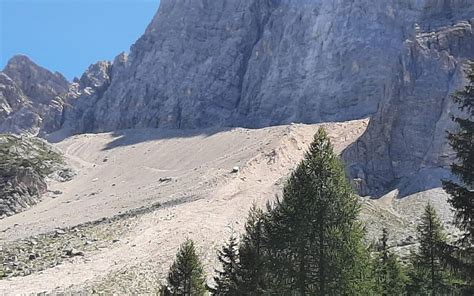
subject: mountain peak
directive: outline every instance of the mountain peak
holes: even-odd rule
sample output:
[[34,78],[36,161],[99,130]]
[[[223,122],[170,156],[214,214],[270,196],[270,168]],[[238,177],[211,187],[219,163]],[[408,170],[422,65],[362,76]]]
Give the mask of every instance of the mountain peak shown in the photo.
[[53,73],[35,63],[28,57],[24,55],[15,55],[10,59],[2,72],[4,79],[0,83],[0,96],[6,96],[3,109],[7,110],[8,118],[4,119],[0,124],[0,132],[7,132],[37,134],[40,129],[48,130],[54,130],[58,128],[63,108],[61,101],[57,101],[57,97],[63,95],[69,91],[69,82],[59,73]]
[[[8,76],[20,86],[27,96],[28,96],[33,100],[40,100],[49,99],[67,91],[69,83],[63,75],[57,72],[54,73],[40,66],[31,60],[28,56],[19,54],[12,57],[8,62],[3,71]],[[31,87],[36,85],[40,88],[46,91],[37,92],[37,87]]]
[[32,65],[38,67],[28,56],[21,54],[17,54],[10,58],[5,67],[4,71],[8,68],[14,67],[20,65]]
[[69,82],[61,73],[56,71],[52,72],[36,63],[26,55],[22,54],[18,54],[11,57],[2,71],[14,80],[21,73],[27,73],[34,74],[35,77],[48,77],[55,80],[59,84],[63,86],[67,86]]

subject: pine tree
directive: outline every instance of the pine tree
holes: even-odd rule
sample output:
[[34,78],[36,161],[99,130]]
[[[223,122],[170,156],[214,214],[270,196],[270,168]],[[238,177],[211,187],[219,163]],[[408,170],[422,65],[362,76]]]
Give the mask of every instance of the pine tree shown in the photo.
[[395,254],[389,252],[388,243],[388,239],[389,237],[387,229],[384,228],[380,242],[379,253],[374,264],[375,268],[376,288],[377,295],[387,296],[394,295],[392,296],[405,295],[406,291],[405,287],[407,279],[401,266]]
[[443,248],[446,243],[446,236],[444,232],[442,223],[432,205],[428,204],[426,207],[420,223],[417,228],[419,247],[416,253],[412,255],[412,271],[410,272],[411,282],[409,289],[411,295],[446,295],[449,290],[453,288],[450,286],[452,279],[448,269],[442,265]]
[[454,133],[448,132],[448,141],[456,153],[458,162],[451,165],[451,169],[452,173],[459,178],[459,182],[447,181],[443,181],[444,189],[451,195],[450,202],[455,210],[456,223],[459,228],[465,231],[465,240],[472,245],[474,242],[474,61],[469,63],[469,68],[466,72],[469,82],[466,86],[463,91],[456,92],[453,96],[455,103],[459,104],[459,109],[467,114],[465,117],[454,117],[453,120],[459,125],[459,131]]
[[458,125],[458,132],[448,132],[448,139],[451,146],[456,154],[457,162],[451,165],[451,171],[459,179],[456,181],[443,180],[443,187],[450,196],[449,201],[455,211],[455,223],[464,233],[462,239],[455,244],[446,246],[446,256],[447,262],[466,280],[465,289],[465,293],[470,295],[474,294],[474,61],[470,61],[466,72],[468,83],[462,91],[456,92],[453,96],[454,102],[457,104],[464,115],[459,117],[453,117],[454,122]]
[[214,277],[215,285],[214,287],[208,287],[212,295],[217,295],[238,296],[239,294],[237,290],[238,285],[237,280],[237,273],[239,268],[238,251],[237,253],[238,246],[236,237],[232,235],[227,244],[222,247],[222,250],[219,250],[218,255],[218,259],[222,266],[222,270],[215,270],[218,275]]
[[265,219],[263,211],[253,206],[249,213],[249,215],[245,227],[245,232],[241,239],[239,250],[239,267],[237,273],[237,291],[239,295],[255,296],[262,295],[266,292],[266,286],[268,274],[266,270],[266,261],[268,261],[268,257],[266,257],[266,237],[263,226]]
[[175,260],[170,269],[167,279],[168,285],[161,291],[162,295],[185,296],[197,296],[206,294],[205,277],[202,265],[199,258],[196,253],[193,241],[188,239],[180,247]]
[[354,295],[367,294],[369,287],[369,267],[368,253],[362,242],[364,232],[357,220],[359,209],[358,201],[347,180],[342,164],[334,153],[329,138],[322,127],[317,133],[304,159],[292,174],[284,188],[283,197],[270,209],[265,224],[265,231],[268,236],[270,266],[268,270],[274,294],[293,295]]

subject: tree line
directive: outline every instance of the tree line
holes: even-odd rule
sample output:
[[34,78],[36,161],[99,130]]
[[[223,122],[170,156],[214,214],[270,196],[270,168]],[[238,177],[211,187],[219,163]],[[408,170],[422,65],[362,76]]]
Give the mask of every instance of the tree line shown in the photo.
[[417,249],[412,252],[407,262],[403,263],[389,245],[389,232],[384,228],[377,244],[368,247],[364,240],[364,226],[357,220],[360,210],[360,204],[346,177],[343,165],[333,150],[329,137],[322,128],[318,130],[304,158],[290,176],[284,187],[282,196],[262,210],[254,206],[250,211],[243,235],[239,238],[232,236],[218,252],[220,268],[216,269],[212,284],[206,285],[206,276],[192,240],[187,240],[181,245],[167,278],[167,284],[160,289],[162,295],[279,295],[474,295],[474,224],[474,63],[470,62],[466,72],[469,82],[465,88],[452,96],[462,111],[463,116],[453,117],[459,128],[456,132],[449,133],[448,139],[458,159],[452,166],[453,179],[443,181],[443,187],[450,196],[449,201],[455,212],[455,224],[461,231],[462,237],[454,242],[447,239],[443,224],[432,204],[427,204],[417,229]]

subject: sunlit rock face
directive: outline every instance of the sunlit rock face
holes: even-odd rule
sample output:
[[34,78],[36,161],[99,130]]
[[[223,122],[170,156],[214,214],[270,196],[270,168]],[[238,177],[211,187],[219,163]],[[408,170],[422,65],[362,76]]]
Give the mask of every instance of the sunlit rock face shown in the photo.
[[[158,12],[141,38],[132,46],[130,55],[113,64],[110,85],[93,107],[93,125],[83,124],[90,131],[102,131],[136,127],[158,127],[192,128],[214,126],[239,126],[258,127],[293,122],[316,122],[355,119],[375,114],[386,97],[400,70],[400,65],[409,47],[408,41],[417,42],[417,35],[468,20],[474,15],[474,5],[468,1],[378,1],[254,0],[205,1],[163,0]],[[468,40],[461,39],[439,44],[466,54]],[[426,62],[428,69],[433,62],[428,58]]]
[[[108,88],[110,84],[112,73],[112,62],[100,61],[90,65],[88,69],[84,72],[80,79],[77,79],[71,83],[65,99],[68,102],[63,114],[64,122],[61,133],[63,137],[73,133],[78,133],[92,130],[96,121],[95,114],[96,103],[101,99],[104,93]],[[116,58],[115,65],[115,70],[119,68],[119,63]]]
[[417,7],[396,3],[383,4],[370,1],[270,1],[174,1],[162,1],[160,9],[142,37],[133,45],[129,57],[112,76],[110,86],[95,106],[94,126],[90,129],[99,131],[146,126],[161,126],[174,127],[241,126],[258,127],[293,122],[314,122],[360,118],[375,113],[386,86],[391,81],[393,69],[397,67],[405,40],[413,30]]
[[62,116],[64,104],[63,99],[60,97],[67,92],[69,87],[68,81],[59,73],[53,73],[37,65],[26,56],[18,55],[9,60],[5,68],[0,74],[0,132],[16,133],[37,135],[51,132],[60,128],[62,124]]

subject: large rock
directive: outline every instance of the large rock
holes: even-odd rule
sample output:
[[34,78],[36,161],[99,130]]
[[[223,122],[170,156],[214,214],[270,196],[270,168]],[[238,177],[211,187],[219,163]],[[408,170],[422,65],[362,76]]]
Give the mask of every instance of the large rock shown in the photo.
[[61,155],[58,151],[45,141],[37,138],[12,135],[0,135],[0,219],[19,212],[35,204],[41,199],[41,195],[46,192],[47,188],[46,178],[50,177],[60,181],[66,181],[72,179],[73,173],[64,163]]

